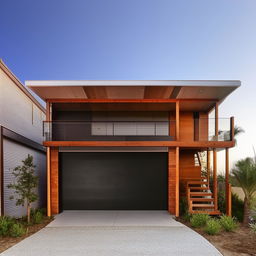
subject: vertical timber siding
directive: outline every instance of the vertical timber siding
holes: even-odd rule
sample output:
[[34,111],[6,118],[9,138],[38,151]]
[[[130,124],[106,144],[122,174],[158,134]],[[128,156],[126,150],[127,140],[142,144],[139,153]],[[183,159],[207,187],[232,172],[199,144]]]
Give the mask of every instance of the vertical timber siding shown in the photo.
[[59,152],[57,147],[53,147],[55,148],[51,148],[50,157],[50,161],[51,165],[50,170],[50,183],[51,185],[50,190],[51,196],[50,194],[51,202],[51,213],[54,214],[58,214],[59,212]]
[[168,155],[168,209],[169,213],[175,215],[175,216],[179,216],[179,147],[175,147],[177,148],[169,148]]

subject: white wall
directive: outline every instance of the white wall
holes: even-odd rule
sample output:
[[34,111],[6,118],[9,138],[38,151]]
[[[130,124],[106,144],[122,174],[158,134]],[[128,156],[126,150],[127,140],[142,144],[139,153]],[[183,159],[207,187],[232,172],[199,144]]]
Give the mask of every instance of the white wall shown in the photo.
[[[150,112],[93,112],[92,121],[98,121],[92,124],[92,135],[113,136],[113,135],[118,136],[152,136],[157,135],[168,136],[169,132],[168,112],[155,112]],[[109,121],[107,122],[99,122],[100,121]],[[158,121],[166,121],[164,122],[156,122]],[[140,122],[145,121],[147,122]]]
[[21,161],[25,159],[27,156],[29,154],[33,156],[34,163],[36,166],[36,175],[39,176],[39,185],[37,191],[39,197],[39,201],[32,204],[33,208],[45,206],[46,192],[46,167],[45,154],[29,148],[6,139],[3,140],[4,162],[4,169],[3,173],[4,177],[4,214],[9,216],[20,217],[26,215],[26,211],[25,207],[20,206],[16,206],[15,201],[9,199],[11,195],[14,195],[12,189],[7,188],[7,185],[14,181],[14,177],[12,174],[12,170],[17,166],[22,164]]
[[39,143],[42,143],[43,139],[42,134],[42,121],[45,120],[45,115],[18,87],[4,72],[1,68],[0,70],[0,125],[5,127],[30,139]]

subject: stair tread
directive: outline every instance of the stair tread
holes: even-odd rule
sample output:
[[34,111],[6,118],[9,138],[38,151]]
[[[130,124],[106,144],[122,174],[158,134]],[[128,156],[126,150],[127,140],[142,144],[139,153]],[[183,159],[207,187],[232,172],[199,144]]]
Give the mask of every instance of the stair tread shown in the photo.
[[195,184],[195,185],[199,184],[203,184],[207,185],[209,183],[207,181],[203,181],[199,180],[198,181],[194,180],[195,181],[188,181],[187,184],[190,185],[191,183],[191,185]]
[[209,187],[189,187],[191,191],[192,190],[209,190]]
[[193,201],[191,202],[196,201],[214,201],[214,198],[190,198],[190,201]]
[[201,198],[204,197],[208,197],[208,198],[213,196],[211,192],[191,192],[190,194],[190,198],[193,199]]
[[192,207],[196,207],[205,208],[214,208],[214,205],[212,204],[192,204]]
[[221,214],[220,211],[217,210],[217,211],[212,210],[214,211],[209,210],[205,211],[201,210],[192,210],[190,213],[194,214],[199,213],[203,213],[211,215],[220,215]]

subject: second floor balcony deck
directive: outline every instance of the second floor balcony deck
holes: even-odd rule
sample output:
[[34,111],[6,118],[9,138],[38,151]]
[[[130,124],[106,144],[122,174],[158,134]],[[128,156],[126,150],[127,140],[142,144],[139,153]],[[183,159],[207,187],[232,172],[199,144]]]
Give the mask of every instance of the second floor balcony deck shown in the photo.
[[43,129],[44,141],[166,141],[211,142],[224,142],[233,140],[234,127],[233,126],[233,118],[222,118],[218,119],[218,134],[215,130],[216,120],[213,118],[196,118],[188,123],[181,119],[179,125],[179,138],[178,140],[176,130],[177,128],[176,121],[172,120],[168,121],[52,121],[43,123]]

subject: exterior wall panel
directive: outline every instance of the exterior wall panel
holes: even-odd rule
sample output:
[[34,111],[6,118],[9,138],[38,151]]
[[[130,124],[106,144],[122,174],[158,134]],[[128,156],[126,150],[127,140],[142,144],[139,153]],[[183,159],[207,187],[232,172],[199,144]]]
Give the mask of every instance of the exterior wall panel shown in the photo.
[[11,130],[39,143],[42,143],[43,138],[42,133],[42,121],[45,120],[45,114],[24,94],[10,78],[6,75],[2,69],[0,69],[0,124],[5,127]]
[[40,200],[32,204],[32,207],[45,207],[46,193],[46,172],[45,174],[46,167],[45,154],[41,153],[40,152],[26,147],[19,144],[6,139],[3,139],[3,147],[4,155],[3,153],[4,163],[3,178],[4,178],[3,182],[4,188],[3,187],[4,193],[4,214],[9,216],[20,217],[26,215],[26,211],[25,207],[20,206],[16,206],[15,201],[8,198],[13,194],[13,190],[7,188],[7,185],[13,182],[14,178],[12,174],[12,169],[18,165],[22,165],[21,161],[25,159],[28,154],[32,155],[34,159],[34,163],[36,166],[36,173],[39,177],[39,184],[37,192],[39,195]]

